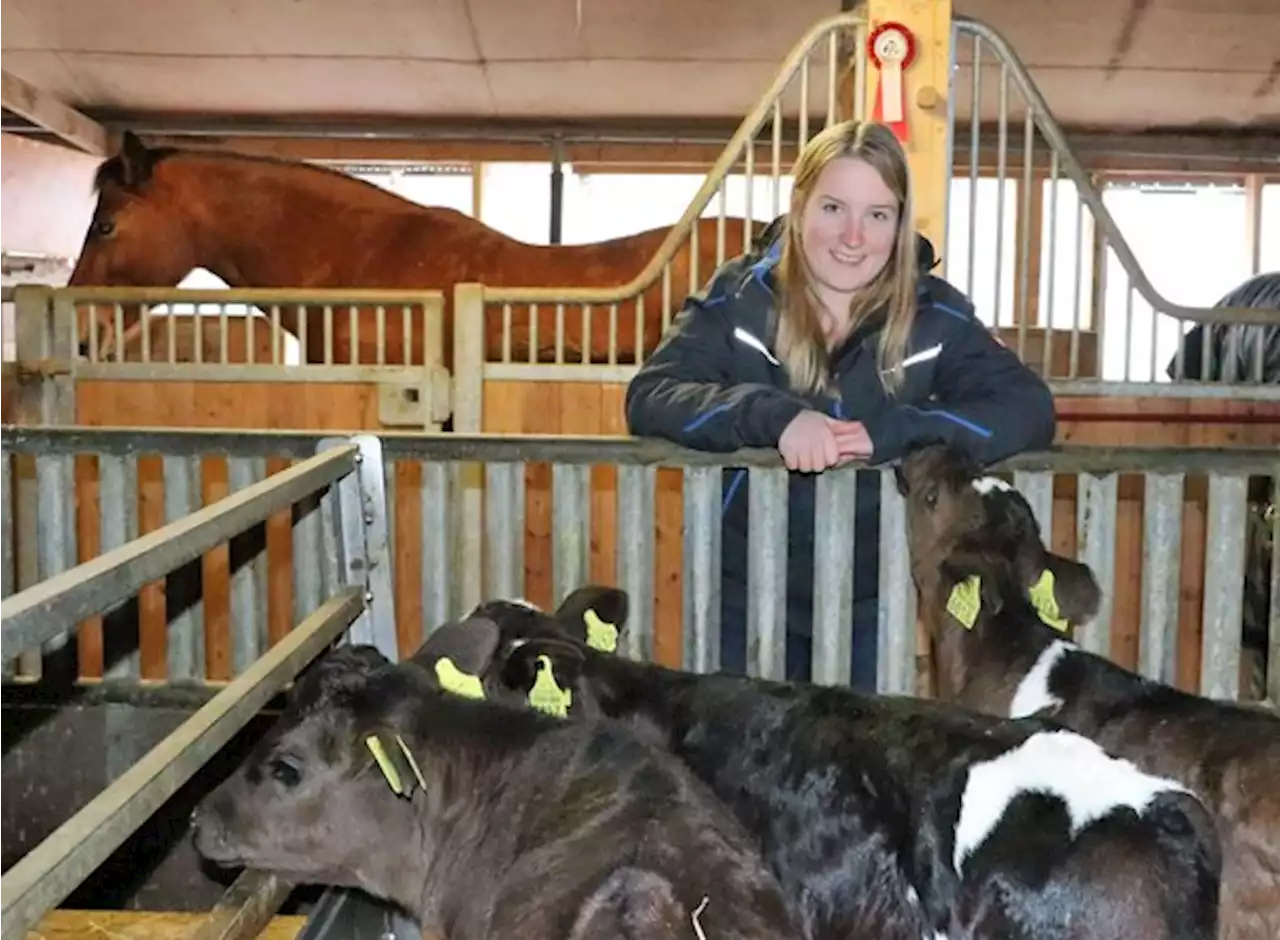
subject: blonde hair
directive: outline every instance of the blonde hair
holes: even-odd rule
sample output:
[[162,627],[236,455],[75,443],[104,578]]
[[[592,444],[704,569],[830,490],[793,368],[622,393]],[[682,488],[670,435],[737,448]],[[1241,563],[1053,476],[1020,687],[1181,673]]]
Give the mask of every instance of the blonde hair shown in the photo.
[[885,125],[871,122],[847,121],[829,126],[810,140],[801,153],[793,169],[794,185],[782,252],[776,271],[780,292],[777,352],[788,372],[793,389],[808,394],[819,392],[838,395],[829,378],[827,338],[813,292],[802,244],[804,212],[820,174],[831,161],[844,157],[858,157],[875,169],[899,203],[898,227],[894,247],[885,268],[851,301],[846,333],[834,339],[838,344],[878,310],[887,308],[887,316],[878,341],[877,364],[885,390],[892,394],[902,385],[902,364],[915,315],[918,268],[909,170],[906,156],[893,132]]

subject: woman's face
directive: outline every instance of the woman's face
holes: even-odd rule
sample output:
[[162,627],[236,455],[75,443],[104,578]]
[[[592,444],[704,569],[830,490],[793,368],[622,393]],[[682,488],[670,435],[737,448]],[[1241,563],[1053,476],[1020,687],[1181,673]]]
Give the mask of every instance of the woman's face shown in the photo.
[[896,240],[899,211],[898,201],[873,167],[858,157],[840,157],[829,162],[821,172],[804,209],[801,241],[808,267],[821,292],[851,294],[869,284],[888,263]]

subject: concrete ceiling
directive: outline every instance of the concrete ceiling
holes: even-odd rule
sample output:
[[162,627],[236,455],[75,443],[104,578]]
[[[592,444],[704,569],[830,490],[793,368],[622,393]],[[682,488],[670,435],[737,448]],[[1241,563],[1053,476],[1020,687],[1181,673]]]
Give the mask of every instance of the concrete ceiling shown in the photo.
[[[836,0],[410,0],[3,0],[3,70],[85,113],[103,118],[162,114],[191,122],[215,116],[251,120],[538,119],[542,120],[645,119],[668,121],[738,118],[754,104],[788,50],[814,22],[840,10]],[[957,0],[956,9],[1001,31],[1017,51],[1060,122],[1074,128],[1197,130],[1214,127],[1273,131],[1280,127],[1280,0]],[[969,110],[968,43],[958,50],[957,111],[963,121]],[[985,54],[983,117],[994,116],[999,70]]]

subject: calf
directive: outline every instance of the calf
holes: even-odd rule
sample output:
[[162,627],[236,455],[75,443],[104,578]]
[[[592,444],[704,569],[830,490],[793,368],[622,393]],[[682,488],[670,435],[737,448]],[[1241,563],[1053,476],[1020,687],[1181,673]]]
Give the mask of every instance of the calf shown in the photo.
[[595,650],[591,642],[612,646],[625,617],[625,593],[610,589],[581,589],[570,596],[554,616],[520,604],[492,601],[447,629],[450,648],[491,695],[542,701],[539,686],[557,685],[572,696],[558,712],[595,711],[645,730],[685,761],[747,825],[782,883],[793,917],[810,940],[957,938],[1091,938],[1211,938],[1216,930],[1219,856],[1211,820],[1196,799],[1177,783],[1142,773],[1080,736],[1036,719],[1009,721],[916,699],[867,696],[846,688],[680,672]]
[[561,721],[535,711],[472,700],[440,690],[428,671],[409,665],[392,666],[372,648],[347,646],[324,656],[298,683],[286,712],[241,768],[198,806],[193,820],[197,850],[213,861],[280,873],[295,880],[358,888],[408,909],[424,929],[447,938],[669,938],[678,937],[797,938],[778,885],[740,825],[677,760],[610,725]]
[[1194,791],[1216,817],[1223,853],[1221,910],[1222,938],[1280,938],[1280,719],[1261,710],[1189,694],[1143,677],[1074,645],[1066,635],[1070,624],[1087,623],[1099,608],[1100,591],[1089,567],[1046,550],[1030,504],[1011,485],[983,473],[956,450],[932,446],[909,456],[898,470],[899,487],[906,499],[913,578],[919,593],[921,615],[934,641],[942,696],[984,711],[1011,716],[1043,715],[1090,738],[1148,772],[1176,780]]

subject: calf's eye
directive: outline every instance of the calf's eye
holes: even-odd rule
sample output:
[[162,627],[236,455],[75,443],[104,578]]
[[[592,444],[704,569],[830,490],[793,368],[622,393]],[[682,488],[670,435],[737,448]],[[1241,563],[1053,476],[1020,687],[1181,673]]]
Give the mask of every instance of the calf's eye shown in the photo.
[[936,508],[939,497],[939,491],[936,489],[932,489],[927,491],[924,497],[924,502],[927,508],[931,510]]
[[271,776],[285,787],[290,788],[296,787],[301,782],[301,772],[295,764],[283,758],[277,758],[271,762],[270,769]]

